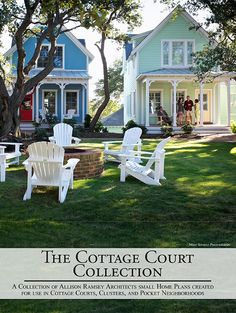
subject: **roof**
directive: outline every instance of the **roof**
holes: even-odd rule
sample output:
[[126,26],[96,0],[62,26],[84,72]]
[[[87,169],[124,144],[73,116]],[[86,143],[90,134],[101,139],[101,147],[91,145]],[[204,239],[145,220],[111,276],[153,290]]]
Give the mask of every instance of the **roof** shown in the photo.
[[102,122],[104,126],[123,126],[124,124],[124,109],[122,106],[122,108],[118,110],[110,115],[102,119]]
[[[85,44],[85,40],[81,39],[77,39],[70,31],[66,31],[67,29],[63,25],[62,30],[64,33],[79,49],[88,57],[91,62],[94,58],[94,57],[86,47]],[[15,44],[3,55],[6,57],[7,57],[12,54],[17,50],[16,44]],[[32,37],[32,36],[25,39],[24,43]]]
[[[188,68],[161,68],[163,69],[159,69],[151,71],[140,73],[137,78],[138,79],[140,79],[146,77],[154,77],[161,76],[159,77],[178,76],[190,76],[192,77],[197,75],[194,72]],[[227,77],[231,77],[231,78],[236,76],[236,73],[234,72],[216,72],[212,71],[211,73],[212,77],[218,78]]]
[[164,69],[160,69],[147,72],[139,74],[142,75],[146,75],[150,74],[157,75],[194,75],[193,71],[192,71],[188,68],[162,68]]
[[156,35],[165,25],[173,16],[177,10],[181,10],[180,13],[182,15],[192,24],[195,26],[199,27],[198,30],[200,32],[208,39],[209,39],[209,36],[206,30],[204,30],[196,20],[183,8],[179,5],[171,12],[170,12],[168,16],[151,31],[144,33],[140,34],[140,36],[136,35],[131,38],[136,38],[144,36],[146,36],[132,51],[130,54],[131,55],[135,54],[138,51]]
[[[67,70],[52,70],[47,76],[46,78],[56,78],[75,79],[85,79],[85,80],[90,78],[86,71]],[[34,69],[29,72],[29,76],[32,77],[36,75],[43,70],[41,69]],[[16,70],[14,70],[12,75],[16,75]]]

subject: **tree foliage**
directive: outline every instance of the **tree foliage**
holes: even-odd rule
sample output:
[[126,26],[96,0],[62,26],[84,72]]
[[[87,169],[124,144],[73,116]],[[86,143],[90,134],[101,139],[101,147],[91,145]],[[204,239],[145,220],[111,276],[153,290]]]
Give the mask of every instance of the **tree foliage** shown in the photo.
[[[210,74],[213,67],[220,67],[224,71],[236,71],[236,9],[235,0],[217,0],[213,1],[209,0],[186,0],[183,5],[183,7],[190,11],[193,15],[197,15],[201,11],[207,12],[205,22],[203,26],[212,28],[209,33],[209,45],[204,48],[203,51],[197,52],[195,55],[195,67],[194,72],[198,75],[199,79],[203,79]],[[179,1],[171,0],[160,0],[163,2],[173,6],[177,5]]]
[[[108,69],[108,82],[110,94],[110,97],[119,100],[121,95],[123,91],[123,86],[122,65],[122,60],[116,60]],[[99,79],[97,83],[96,82],[96,87],[95,91],[96,101],[98,100],[101,102],[105,95],[104,94],[104,79]]]

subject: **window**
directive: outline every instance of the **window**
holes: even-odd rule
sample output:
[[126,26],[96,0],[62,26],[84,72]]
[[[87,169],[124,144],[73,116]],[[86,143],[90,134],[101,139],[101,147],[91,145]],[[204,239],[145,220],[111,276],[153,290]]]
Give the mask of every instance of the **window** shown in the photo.
[[161,91],[150,91],[149,94],[149,113],[152,114],[156,114],[161,105],[162,105],[161,100]]
[[167,66],[180,67],[189,66],[193,64],[194,42],[193,40],[171,40],[167,41],[163,41],[162,44],[162,66]]
[[172,42],[172,65],[175,66],[184,66],[184,42]]
[[[209,105],[208,94],[207,93],[203,93],[203,109],[204,111],[208,111],[209,109]],[[200,94],[199,92],[198,97],[199,103],[200,101]]]
[[71,109],[75,110],[75,114],[78,114],[78,95],[77,91],[66,91],[66,112],[67,114],[68,110],[72,110]]
[[56,114],[56,91],[44,91],[43,94],[43,101],[44,111],[45,113]]
[[[37,67],[42,68],[44,68],[47,64],[48,60],[48,56],[49,50],[50,49],[49,45],[43,45],[41,48],[40,54],[37,63]],[[55,51],[53,63],[55,68],[63,68],[63,46],[57,46]]]
[[169,50],[170,52],[169,47],[169,42],[165,42],[167,41],[163,42],[163,65],[169,65]]
[[192,65],[193,63],[193,51],[194,53],[193,48],[193,41],[188,41],[187,44],[187,63],[188,65]]

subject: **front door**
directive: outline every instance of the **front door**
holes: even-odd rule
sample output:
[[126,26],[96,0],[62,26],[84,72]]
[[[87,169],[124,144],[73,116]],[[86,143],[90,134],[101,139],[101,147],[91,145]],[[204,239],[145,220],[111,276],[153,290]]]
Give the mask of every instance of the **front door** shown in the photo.
[[[204,90],[203,93],[203,122],[207,124],[212,122],[212,91],[210,90]],[[198,98],[200,103],[200,93],[198,89],[195,94],[196,98]],[[200,108],[200,105],[199,106]]]
[[20,120],[25,122],[32,121],[33,114],[32,109],[32,94],[28,94],[30,95],[26,95],[23,101],[20,106]]

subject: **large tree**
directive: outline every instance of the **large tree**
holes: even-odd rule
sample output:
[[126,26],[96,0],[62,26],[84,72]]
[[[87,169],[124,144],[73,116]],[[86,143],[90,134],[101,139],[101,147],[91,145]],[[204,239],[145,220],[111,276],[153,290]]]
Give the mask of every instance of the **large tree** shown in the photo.
[[101,57],[103,68],[103,78],[104,96],[103,100],[101,104],[98,108],[91,122],[90,126],[90,130],[93,131],[96,124],[101,114],[108,104],[110,99],[109,76],[106,56],[105,52],[105,48],[106,40],[110,39],[115,41],[121,43],[128,39],[127,35],[120,30],[120,25],[128,25],[129,30],[136,26],[140,25],[141,21],[141,17],[139,9],[141,8],[140,0],[100,0],[97,4],[97,12],[99,19],[98,23],[96,23],[95,28],[99,33],[101,37],[100,41],[95,44],[98,49]]
[[[236,5],[235,0],[217,0],[213,1],[209,0],[183,0],[182,3],[183,7],[190,11],[194,15],[196,15],[200,12],[206,12],[205,16],[206,16],[203,26],[209,28],[209,34],[210,38],[209,45],[204,48],[202,52],[197,52],[195,56],[195,65],[194,72],[198,75],[199,79],[203,79],[205,76],[209,75],[213,67],[218,66],[224,71],[236,71]],[[174,6],[180,2],[176,0],[160,0],[172,6]]]

